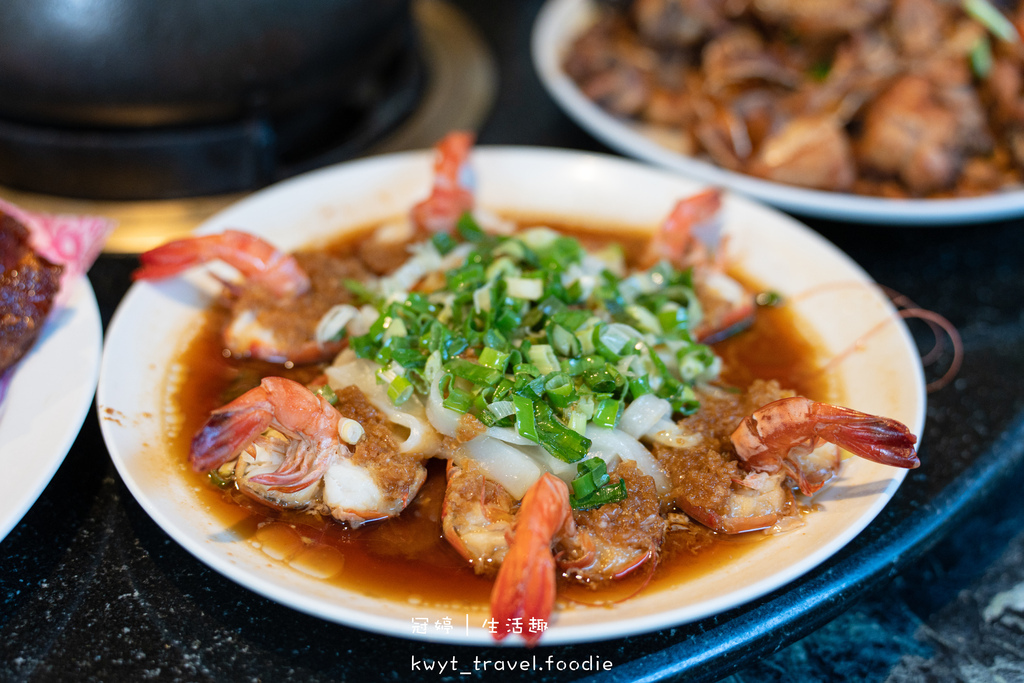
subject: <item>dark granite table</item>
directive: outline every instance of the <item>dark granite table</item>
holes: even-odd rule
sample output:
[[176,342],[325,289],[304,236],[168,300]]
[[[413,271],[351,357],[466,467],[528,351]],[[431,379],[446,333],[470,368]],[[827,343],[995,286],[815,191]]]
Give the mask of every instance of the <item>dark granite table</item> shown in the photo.
[[[754,603],[697,623],[615,641],[537,650],[565,664],[597,656],[613,665],[599,680],[859,681],[863,680],[1024,681],[1024,501],[1016,479],[1024,458],[1024,275],[1024,221],[937,229],[859,226],[806,221],[860,262],[874,278],[952,320],[963,336],[966,360],[955,382],[930,396],[921,456],[925,466],[912,472],[884,512],[846,548],[808,575]],[[311,680],[506,680],[515,676],[473,670],[473,658],[494,659],[522,652],[456,647],[387,638],[320,621],[258,597],[205,567],[173,542],[136,504],[113,469],[92,413],[58,473],[31,510],[0,545],[0,680]],[[527,57],[529,31],[540,2],[476,3],[458,2],[488,38],[501,64],[501,90],[494,112],[481,131],[480,143],[548,145],[602,151],[601,146],[565,118],[541,89]],[[106,324],[129,283],[132,258],[103,256],[89,274]],[[465,676],[410,671],[412,660],[450,661],[455,656]],[[543,681],[580,679],[585,675],[532,672],[517,677]]]

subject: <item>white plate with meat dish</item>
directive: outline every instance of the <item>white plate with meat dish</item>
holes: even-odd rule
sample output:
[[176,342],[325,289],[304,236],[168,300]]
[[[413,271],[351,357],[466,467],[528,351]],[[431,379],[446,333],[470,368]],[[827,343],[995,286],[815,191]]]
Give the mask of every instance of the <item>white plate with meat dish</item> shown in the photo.
[[576,38],[597,19],[598,13],[594,0],[549,0],[542,9],[535,23],[532,39],[532,54],[535,67],[544,86],[561,108],[579,125],[602,142],[618,152],[674,170],[699,181],[735,191],[798,215],[843,221],[898,225],[937,226],[999,220],[1024,215],[1024,192],[1019,181],[1005,184],[1003,188],[987,194],[970,193],[977,196],[925,198],[899,198],[814,189],[767,180],[714,163],[708,155],[687,151],[694,143],[682,143],[679,131],[666,126],[613,115],[588,98],[562,66]]
[[[393,636],[465,644],[494,644],[487,628],[488,609],[472,574],[441,568],[456,579],[456,586],[417,585],[414,574],[392,575],[384,564],[375,569],[378,585],[359,583],[367,565],[343,544],[325,548],[293,517],[289,526],[269,518],[254,523],[247,510],[226,511],[220,493],[189,471],[182,443],[182,419],[175,398],[194,374],[188,360],[207,308],[221,289],[211,272],[231,278],[231,269],[201,267],[173,280],[135,283],[116,312],[107,337],[97,396],[103,434],[118,472],[141,505],[167,533],[202,562],[241,585],[275,601],[323,619]],[[908,331],[862,269],[817,234],[784,215],[737,196],[726,195],[722,212],[732,263],[748,279],[783,296],[822,361],[842,356],[827,372],[835,402],[902,421],[917,436],[923,429],[925,397],[920,360]],[[676,580],[658,578],[632,598],[594,609],[577,599],[559,602],[541,642],[555,644],[616,638],[701,619],[764,595],[812,569],[850,541],[881,511],[907,472],[855,458],[844,461],[841,477],[814,499],[814,511],[799,528],[724,552],[714,567]],[[652,231],[677,201],[702,187],[673,173],[606,156],[547,149],[486,147],[473,151],[478,206],[497,215],[513,216],[529,224],[565,224],[621,235],[624,229]],[[240,228],[263,237],[284,251],[327,242],[342,234],[403,217],[431,191],[431,154],[422,151],[365,159],[313,172],[262,190],[210,219],[198,231],[205,234]],[[379,556],[406,565],[409,547],[441,543],[435,517],[431,533],[368,536]],[[428,484],[412,506],[440,492]]]
[[73,285],[67,300],[53,310],[32,347],[13,369],[6,395],[0,405],[0,466],[4,473],[3,493],[0,497],[0,541],[4,538],[32,506],[64,460],[81,427],[91,405],[97,383],[102,345],[102,326],[95,297],[88,280],[81,276]]

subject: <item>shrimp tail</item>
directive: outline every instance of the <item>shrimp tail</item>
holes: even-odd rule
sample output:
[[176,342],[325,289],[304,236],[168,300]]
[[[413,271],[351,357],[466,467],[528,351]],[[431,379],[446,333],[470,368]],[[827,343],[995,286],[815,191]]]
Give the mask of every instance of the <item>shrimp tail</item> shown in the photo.
[[428,198],[414,206],[411,213],[413,221],[417,229],[429,235],[440,232],[453,233],[458,220],[463,213],[472,210],[474,203],[472,175],[467,161],[476,137],[472,132],[456,131],[445,136],[435,147],[434,180],[432,191]]
[[[501,640],[512,632],[512,621],[517,618],[528,626],[532,619],[546,620],[553,609],[556,594],[555,575],[555,560],[549,549],[531,558],[507,555],[492,592],[492,617],[497,625],[496,640]],[[523,632],[523,638],[529,646],[535,645],[542,633],[525,628]],[[502,594],[496,605],[494,596],[499,590]],[[503,576],[509,577],[517,574],[516,578],[501,582]]]
[[189,460],[194,471],[207,472],[234,458],[271,425],[272,415],[265,405],[252,401],[251,393],[263,391],[259,386],[225,406],[213,412],[191,441]]
[[543,631],[530,627],[548,619],[554,606],[556,591],[555,559],[551,547],[556,535],[562,530],[573,526],[568,490],[564,482],[550,474],[544,474],[527,492],[523,499],[515,522],[512,541],[497,576],[491,595],[491,615],[497,626],[494,639],[500,640],[512,632],[516,619],[522,627],[522,634],[527,646],[535,645]]
[[812,415],[821,420],[815,424],[815,435],[843,448],[858,456],[874,462],[897,467],[912,469],[920,466],[920,460],[914,449],[917,439],[904,424],[892,419],[876,416],[837,406],[818,403],[812,410]]
[[306,444],[296,446],[279,469],[275,472],[255,476],[251,478],[252,483],[259,484],[284,493],[294,493],[314,484],[323,477],[334,462],[335,457],[330,454],[320,457]]
[[[798,471],[803,472],[807,466],[794,461],[800,452],[809,452],[822,440],[843,448],[860,457],[882,464],[910,469],[918,467],[921,463],[914,449],[917,439],[906,426],[893,419],[872,415],[836,405],[815,402],[804,397],[794,396],[769,403],[745,418],[731,435],[731,441],[739,457],[755,470],[775,472],[785,461],[789,461]],[[821,485],[810,484],[813,490]],[[819,481],[825,475],[816,475]]]
[[693,232],[695,227],[713,218],[721,208],[721,191],[717,188],[710,188],[696,194],[679,200],[656,234],[652,237],[640,262],[646,267],[654,264],[665,258],[677,266],[686,265],[687,256],[696,241]]
[[259,237],[237,230],[226,230],[221,233],[176,240],[155,248],[140,255],[141,266],[132,275],[133,280],[154,280],[172,277],[194,266],[216,260],[222,261],[237,269],[247,280],[257,281],[276,295],[290,298],[304,293],[310,289],[310,280],[293,257],[277,250],[274,246]]

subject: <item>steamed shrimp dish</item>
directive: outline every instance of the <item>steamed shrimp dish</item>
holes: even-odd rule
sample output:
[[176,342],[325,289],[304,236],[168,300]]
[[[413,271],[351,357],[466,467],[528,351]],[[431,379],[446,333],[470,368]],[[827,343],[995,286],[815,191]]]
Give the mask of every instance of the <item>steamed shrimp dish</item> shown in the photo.
[[1024,88],[1024,4],[1013,0],[851,0],[812,2],[792,0],[720,1],[682,0],[597,0],[598,17],[570,46],[563,67],[586,96],[613,116],[638,123],[657,141],[683,154],[706,160],[723,168],[777,182],[821,190],[890,197],[963,197],[1020,187],[1024,168]]
[[[736,388],[722,381],[723,361],[709,344],[744,332],[758,314],[753,292],[728,273],[716,230],[722,196],[714,189],[679,199],[659,227],[628,255],[618,246],[487,215],[475,207],[468,167],[472,137],[457,132],[438,145],[434,184],[406,217],[375,227],[344,255],[332,255],[342,291],[311,327],[308,312],[297,305],[294,323],[308,343],[276,346],[282,359],[309,364],[308,347],[336,350],[303,381],[267,373],[209,414],[190,440],[189,465],[233,494],[282,514],[313,516],[356,533],[409,513],[425,490],[429,468],[445,480],[428,495],[440,497],[433,540],[442,537],[450,558],[490,582],[490,610],[498,640],[522,625],[557,620],[556,598],[566,586],[607,587],[642,572],[654,572],[673,533],[731,535],[766,530],[780,533],[800,523],[800,498],[812,495],[840,473],[843,451],[893,467],[918,467],[914,435],[897,421],[811,400],[764,378]],[[307,295],[297,276],[315,277],[302,254],[284,255],[267,245],[206,235],[174,249],[242,262],[229,249],[267,254],[240,285],[264,290],[280,279],[297,293],[280,293],[293,302]],[[242,293],[225,299],[227,327],[236,324]],[[260,325],[285,337],[286,320],[253,315]],[[543,631],[515,630],[531,646]]]

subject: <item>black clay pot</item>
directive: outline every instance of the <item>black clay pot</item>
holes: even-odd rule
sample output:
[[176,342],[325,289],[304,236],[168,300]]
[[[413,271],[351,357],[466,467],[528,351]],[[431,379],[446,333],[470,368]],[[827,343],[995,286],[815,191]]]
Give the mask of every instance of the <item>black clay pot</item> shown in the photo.
[[396,27],[408,23],[408,0],[6,0],[0,13],[0,117],[24,121],[93,126],[147,126],[233,120],[257,106],[276,113],[318,99],[357,78],[351,66],[372,61],[384,43],[392,42]]
[[[321,151],[332,136],[344,138],[338,127],[361,128],[353,135],[366,138],[387,124],[379,114],[367,115],[375,100],[388,100],[390,83],[419,79],[418,67],[409,67],[415,37],[408,0],[4,0],[0,17],[0,183],[48,193],[111,199],[173,197],[250,189],[315,164],[305,162],[310,150]],[[399,106],[392,102],[383,107],[393,117]]]

